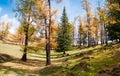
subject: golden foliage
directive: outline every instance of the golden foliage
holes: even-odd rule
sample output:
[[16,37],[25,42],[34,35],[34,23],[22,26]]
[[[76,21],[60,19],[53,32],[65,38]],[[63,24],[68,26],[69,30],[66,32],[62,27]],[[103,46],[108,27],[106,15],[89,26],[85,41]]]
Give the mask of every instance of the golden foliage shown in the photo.
[[92,20],[91,25],[91,36],[94,38],[98,38],[99,25],[99,22],[97,18],[95,16]]
[[58,26],[54,19],[52,19],[51,22],[51,39],[50,37],[51,41],[51,46],[52,48],[56,48],[57,46],[56,38],[58,34],[59,30]]
[[35,44],[38,46],[42,48],[46,47],[46,42],[48,41],[44,38],[41,38],[38,42],[40,43]]
[[38,12],[37,18],[39,16],[41,18],[47,17],[48,19],[49,15],[49,12],[48,14],[49,8],[47,4],[47,1],[45,0],[36,0],[35,5],[35,7]]
[[11,22],[0,22],[0,39],[2,39],[6,37],[9,33],[9,30],[12,24]]

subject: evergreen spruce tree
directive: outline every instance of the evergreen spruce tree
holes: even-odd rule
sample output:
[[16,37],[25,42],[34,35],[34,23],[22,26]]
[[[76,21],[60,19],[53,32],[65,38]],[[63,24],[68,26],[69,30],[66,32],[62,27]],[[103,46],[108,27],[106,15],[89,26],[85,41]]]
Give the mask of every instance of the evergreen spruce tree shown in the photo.
[[60,30],[60,31],[58,35],[57,40],[58,46],[56,50],[58,51],[56,52],[63,52],[64,55],[66,53],[64,52],[72,49],[72,48],[71,44],[72,46],[72,29],[71,25],[68,21],[68,17],[67,16],[65,6],[63,12],[61,19]]

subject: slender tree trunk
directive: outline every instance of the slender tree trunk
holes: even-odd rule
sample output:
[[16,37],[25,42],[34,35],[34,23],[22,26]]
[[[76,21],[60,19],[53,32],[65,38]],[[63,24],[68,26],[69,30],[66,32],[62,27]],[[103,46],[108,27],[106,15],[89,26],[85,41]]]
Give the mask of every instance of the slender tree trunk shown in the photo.
[[[88,47],[92,46],[91,45],[91,39],[90,26],[90,15],[87,14],[87,19],[88,25]],[[87,10],[87,13],[89,12],[87,8],[86,12]]]
[[107,46],[108,42],[107,34],[107,30],[104,24],[105,32],[105,43]]
[[81,33],[79,33],[80,35],[80,42],[79,45],[80,43],[80,47],[82,42]]
[[50,57],[50,44],[48,42],[46,45],[46,66],[51,64]]
[[99,42],[98,36],[98,34],[96,40],[96,45],[98,45],[98,40]]
[[103,44],[102,41],[102,29],[101,32],[101,46]]
[[66,53],[64,50],[63,54],[65,55]]
[[99,41],[98,36],[98,30],[95,35],[96,35],[95,40],[95,45],[98,45],[98,39]]
[[[90,30],[88,30],[88,47],[92,46],[91,45],[91,39],[90,36],[91,38],[90,34]],[[88,27],[88,29],[89,29],[89,28]]]
[[95,38],[93,38],[93,46],[97,45],[96,44]]
[[23,55],[21,59],[23,61],[27,61],[27,52],[28,40],[28,34],[29,24],[25,26],[27,27],[24,29],[26,29],[25,34],[25,45]]
[[[49,56],[50,52],[49,50],[50,50],[49,44],[50,43],[46,42],[46,65],[49,65],[50,63],[49,58],[50,60],[50,54]],[[45,35],[46,41],[48,38],[48,33],[47,20],[45,16]]]
[[106,44],[106,32],[105,23],[104,21],[103,32],[103,44]]
[[101,24],[101,45],[103,45],[103,26]]
[[27,60],[27,50],[29,37],[28,35],[29,27],[30,15],[29,13],[28,20],[27,19],[28,23],[26,24],[24,29],[25,33],[25,43],[23,55],[21,59],[21,60],[26,62]]
[[85,4],[84,5],[87,17],[87,21],[88,25],[87,23],[88,30],[87,28],[88,32],[87,30],[88,43],[88,47],[92,46],[91,45],[91,40],[90,42],[91,38],[90,27],[90,19],[91,21],[90,16],[90,8],[88,0],[84,0]]
[[48,0],[49,6],[49,28],[48,26],[49,33],[48,42],[46,46],[46,65],[50,65],[51,64],[50,53],[50,47],[51,49],[50,43],[50,39],[51,27],[51,5],[50,0]]
[[[48,32],[47,27],[47,20],[45,16],[45,37],[47,41],[48,37],[48,33],[47,30]],[[47,46],[47,43],[46,44]]]

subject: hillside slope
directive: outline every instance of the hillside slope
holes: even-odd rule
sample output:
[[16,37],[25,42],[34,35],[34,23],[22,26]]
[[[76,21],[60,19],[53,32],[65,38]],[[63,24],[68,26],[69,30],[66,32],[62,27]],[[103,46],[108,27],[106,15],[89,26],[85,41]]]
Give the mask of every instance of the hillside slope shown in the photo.
[[111,44],[102,46],[97,48],[96,47],[92,49],[85,52],[81,52],[80,54],[76,54],[74,57],[70,58],[62,63],[61,65],[55,66],[50,66],[45,68],[41,70],[40,70],[39,74],[42,76],[120,76],[120,44],[112,43]]
[[54,52],[51,53],[52,65],[46,67],[45,64],[45,52],[31,53],[28,54],[28,56],[29,60],[26,62],[21,62],[18,58],[20,58],[22,54],[21,50],[20,52],[20,47],[16,45],[2,44],[0,44],[0,53],[2,53],[0,57],[4,54],[4,55],[9,56],[9,55],[14,57],[17,59],[12,60],[9,61],[4,63],[0,63],[0,74],[23,74],[21,75],[32,73],[32,74],[36,74],[40,76],[120,76],[120,44],[116,43],[111,43],[103,46],[99,45],[95,47],[87,48],[81,50],[77,49],[72,51],[67,51],[67,55],[63,55],[62,53],[58,53]]

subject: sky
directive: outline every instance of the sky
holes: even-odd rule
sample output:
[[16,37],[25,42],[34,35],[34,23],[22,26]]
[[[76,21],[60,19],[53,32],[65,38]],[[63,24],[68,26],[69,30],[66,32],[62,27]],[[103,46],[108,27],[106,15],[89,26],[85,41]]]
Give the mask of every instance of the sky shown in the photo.
[[11,22],[12,23],[12,27],[10,28],[10,32],[13,33],[15,32],[15,30],[20,24],[16,18],[15,17],[15,13],[13,12],[14,6],[14,4],[9,0],[0,0],[0,22]]
[[[67,16],[68,16],[70,22],[74,21],[74,18],[80,15],[83,16],[85,13],[85,11],[84,11],[81,3],[80,0],[62,0],[62,2],[60,3],[56,3],[55,0],[54,0],[50,3],[52,3],[52,9],[59,9],[58,14],[58,20],[60,20],[63,10],[64,7],[66,7]],[[16,28],[20,25],[20,24],[16,18],[15,17],[15,12],[14,14],[13,10],[15,7],[15,6],[14,2],[11,2],[11,0],[0,0],[0,22],[3,21],[8,22],[12,22],[12,26],[10,30],[11,33],[14,33]],[[91,4],[93,7],[93,8],[97,8],[96,7],[98,3],[97,0],[90,0]],[[100,0],[101,4],[103,3],[103,0]]]

